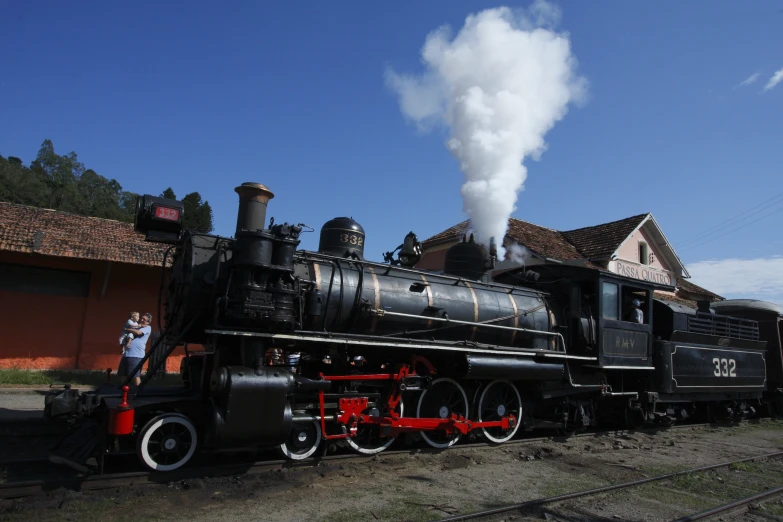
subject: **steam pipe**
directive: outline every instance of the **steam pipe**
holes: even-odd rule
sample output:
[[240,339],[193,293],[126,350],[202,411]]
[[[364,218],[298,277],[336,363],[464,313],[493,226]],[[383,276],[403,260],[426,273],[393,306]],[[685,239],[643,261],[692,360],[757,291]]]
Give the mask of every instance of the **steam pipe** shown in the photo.
[[515,331],[562,338],[562,335],[556,332],[552,332],[519,328],[488,324],[485,322],[480,322],[464,321],[446,318],[441,318],[402,313],[398,312],[392,312],[381,309],[374,309],[369,311],[374,315],[381,317],[388,315],[389,316],[401,317],[426,321],[449,323],[487,328]]
[[[292,422],[320,422],[323,418],[319,415],[314,416],[310,415],[296,415],[292,417]],[[335,415],[325,416],[324,415],[323,420],[330,422],[335,420]]]
[[236,232],[237,234],[243,230],[250,231],[263,230],[265,226],[267,202],[275,196],[266,186],[258,183],[247,182],[234,189],[239,194],[239,206],[237,218]]

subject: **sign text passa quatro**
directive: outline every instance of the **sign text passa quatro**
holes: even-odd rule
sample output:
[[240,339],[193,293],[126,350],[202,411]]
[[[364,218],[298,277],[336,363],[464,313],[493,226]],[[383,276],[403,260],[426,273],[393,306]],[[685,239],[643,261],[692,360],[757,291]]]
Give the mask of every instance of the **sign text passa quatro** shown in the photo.
[[620,275],[654,283],[662,284],[672,286],[672,276],[667,272],[642,265],[632,264],[622,261],[616,261],[616,272]]

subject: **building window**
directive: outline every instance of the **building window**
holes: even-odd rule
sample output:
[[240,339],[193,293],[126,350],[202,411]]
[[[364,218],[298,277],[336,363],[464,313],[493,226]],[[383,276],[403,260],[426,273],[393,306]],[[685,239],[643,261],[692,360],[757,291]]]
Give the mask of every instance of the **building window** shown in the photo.
[[88,273],[31,266],[1,263],[0,268],[0,290],[12,292],[82,297],[87,297],[89,293],[90,274]]
[[619,319],[619,310],[618,285],[616,284],[604,282],[602,284],[601,305],[603,318],[617,320]]
[[646,242],[640,241],[639,244],[639,263],[645,265],[649,264],[648,250],[648,246]]

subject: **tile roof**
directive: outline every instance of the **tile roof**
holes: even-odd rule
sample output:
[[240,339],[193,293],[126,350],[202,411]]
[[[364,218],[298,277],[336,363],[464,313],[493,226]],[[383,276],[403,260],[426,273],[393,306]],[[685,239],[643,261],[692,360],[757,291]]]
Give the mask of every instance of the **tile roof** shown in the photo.
[[[524,246],[543,258],[550,258],[564,261],[573,260],[584,260],[585,256],[580,253],[577,248],[566,240],[561,233],[555,230],[533,224],[514,218],[510,218],[506,238]],[[469,220],[466,220],[423,241],[423,248],[442,242],[451,241],[462,237],[469,229]],[[603,270],[603,268],[586,262],[587,267]]]
[[[585,259],[607,259],[620,245],[641,223],[650,214],[641,214],[613,222],[562,232],[532,224],[515,218],[509,218],[507,237],[529,248],[542,256],[562,260]],[[442,241],[451,241],[463,235],[470,228],[468,219],[423,241],[424,248]]]
[[562,232],[563,237],[580,251],[584,257],[592,260],[605,259],[609,258],[629,235],[636,229],[649,214],[642,214],[616,221],[578,229]]
[[[586,260],[595,260],[608,259],[622,243],[650,214],[645,213],[608,223],[562,232],[539,226],[514,218],[510,218],[506,237],[523,245],[542,257],[564,261],[575,260],[585,260],[585,267],[606,271],[606,269]],[[454,241],[469,230],[469,219],[422,241],[424,249],[441,242]],[[677,287],[687,293],[705,296],[720,300],[725,299],[680,277],[677,282]],[[668,296],[666,298],[675,302],[695,307],[696,302],[678,297]]]
[[697,309],[697,303],[694,301],[671,295],[672,294],[657,291],[653,291],[654,298],[675,303],[694,309]]
[[693,294],[706,296],[722,300],[726,299],[725,298],[708,290],[703,288],[688,281],[680,277],[677,282],[678,287],[686,292]]
[[[514,218],[510,218],[506,238],[523,245],[542,257],[563,260],[584,259],[575,247],[566,241],[558,231],[536,225]],[[469,229],[469,220],[466,220],[423,241],[424,248],[442,241],[452,241],[462,237]]]
[[575,260],[586,258],[572,244],[568,242],[560,232],[554,230],[539,226],[518,219],[510,218],[507,236],[511,239],[523,245],[544,257],[561,260]]
[[134,233],[133,224],[106,219],[82,216],[65,212],[0,202],[0,250],[65,257],[100,260],[155,266],[161,266],[164,251],[168,248],[166,244],[147,242],[142,234]]
[[451,241],[461,237],[468,230],[470,221],[466,220],[426,239],[422,241],[422,246],[426,248],[430,245],[438,243],[442,241]]

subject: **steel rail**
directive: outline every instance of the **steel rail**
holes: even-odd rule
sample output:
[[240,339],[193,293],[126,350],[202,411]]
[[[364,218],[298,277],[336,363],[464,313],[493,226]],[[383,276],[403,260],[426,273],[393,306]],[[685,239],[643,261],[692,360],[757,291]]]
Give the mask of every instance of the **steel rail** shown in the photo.
[[[781,486],[758,494],[735,501],[713,508],[691,515],[678,519],[673,522],[689,522],[699,520],[721,513],[725,512],[750,503],[759,500],[775,495],[783,494],[783,486]],[[751,513],[756,515],[759,513]]]
[[[110,488],[125,484],[151,484],[175,482],[181,480],[240,474],[251,474],[277,470],[286,467],[306,467],[321,463],[344,460],[368,461],[378,457],[410,454],[412,449],[425,453],[440,454],[442,449],[425,446],[420,448],[386,451],[373,455],[350,453],[310,458],[299,461],[283,460],[266,460],[254,462],[242,462],[196,468],[183,467],[178,470],[166,472],[147,472],[143,471],[96,475],[81,475],[66,477],[59,477],[4,483],[0,485],[0,499],[29,497],[48,490],[63,487],[76,490],[97,490]],[[614,430],[592,431],[570,435],[565,439],[607,437],[616,437],[638,433],[656,433],[667,430],[713,427],[713,424],[686,424],[662,428],[652,428],[636,430]],[[450,450],[519,446],[551,441],[561,437],[539,436],[512,440],[501,444],[486,442],[473,442],[456,445]],[[48,459],[20,459],[15,461],[0,462],[0,465],[48,464]]]
[[[450,449],[463,449],[487,447],[493,448],[501,446],[521,445],[539,442],[555,441],[561,442],[555,439],[572,439],[588,437],[619,437],[636,433],[647,434],[657,434],[663,431],[714,427],[719,428],[733,426],[725,426],[708,423],[692,423],[690,424],[677,424],[667,427],[663,426],[637,429],[604,429],[575,433],[567,436],[563,435],[541,435],[534,437],[523,437],[507,441],[503,443],[481,442],[464,442],[454,446]],[[21,458],[23,459],[5,460],[0,461],[0,465],[12,465],[49,463],[49,459],[39,458]],[[409,453],[411,449],[406,450],[397,450],[385,451],[376,455],[387,455]],[[420,450],[442,452],[443,450],[424,445]],[[740,421],[741,426],[750,421]],[[365,456],[356,453],[356,457]],[[312,418],[318,420],[317,415]],[[547,428],[537,428],[542,430]]]
[[[668,479],[673,477],[725,467],[733,464],[758,460],[780,456],[783,456],[783,451],[777,452],[711,465],[704,466],[683,471],[650,477],[643,479],[560,495],[527,501],[498,508],[444,518],[438,522],[451,522],[480,519],[513,512],[524,511],[531,508],[553,503],[627,488]],[[681,520],[699,520],[687,518]]]

